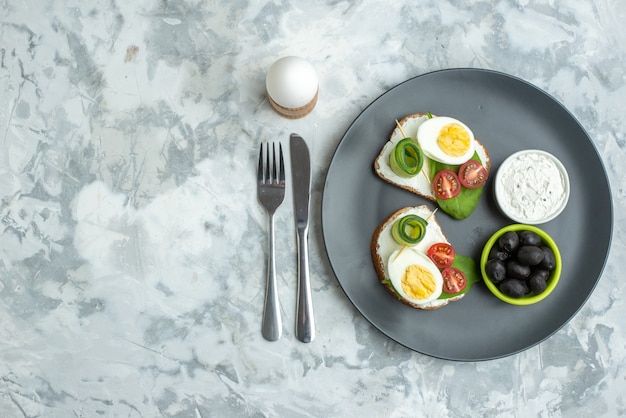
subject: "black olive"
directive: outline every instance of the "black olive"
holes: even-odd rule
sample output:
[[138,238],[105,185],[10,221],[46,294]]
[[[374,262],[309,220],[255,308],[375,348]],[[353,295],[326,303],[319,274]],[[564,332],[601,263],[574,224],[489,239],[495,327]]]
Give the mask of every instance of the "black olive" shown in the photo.
[[529,266],[521,264],[515,260],[508,260],[506,264],[507,277],[518,279],[526,279],[530,274],[531,270]]
[[506,279],[499,285],[499,290],[506,295],[511,297],[518,298],[522,297],[531,290],[527,286],[523,281],[515,279]]
[[490,280],[495,284],[496,284],[504,280],[506,273],[506,268],[504,262],[500,260],[496,259],[490,259],[485,266],[485,271]]
[[538,246],[541,244],[542,240],[540,236],[534,232],[525,230],[518,233],[520,242],[520,245],[529,245]]
[[514,251],[518,248],[519,244],[519,237],[516,232],[512,231],[508,231],[498,238],[498,244],[500,248],[510,253]]
[[539,294],[546,290],[547,284],[546,279],[539,274],[534,274],[529,278],[528,283],[530,288],[535,294]]
[[544,253],[541,248],[533,245],[524,245],[520,246],[517,252],[517,260],[522,264],[529,266],[534,266],[539,264],[543,261],[544,257]]
[[548,247],[541,247],[544,256],[541,265],[546,268],[550,270],[553,270],[556,266],[556,259],[554,254],[552,250]]
[[532,270],[531,275],[531,276],[536,275],[543,278],[544,280],[548,280],[549,277],[551,272],[548,270],[539,266],[538,268],[536,267]]
[[506,251],[500,248],[499,245],[494,245],[490,251],[488,258],[490,259],[494,259],[504,261],[509,258],[510,254]]

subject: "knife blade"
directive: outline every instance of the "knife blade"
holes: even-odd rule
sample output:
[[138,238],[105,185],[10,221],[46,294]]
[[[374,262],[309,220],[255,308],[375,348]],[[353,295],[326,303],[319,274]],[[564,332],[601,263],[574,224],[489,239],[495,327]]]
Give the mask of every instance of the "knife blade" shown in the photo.
[[308,251],[309,212],[311,185],[311,167],[309,150],[303,138],[294,132],[290,136],[290,151],[293,189],[294,211],[297,236],[298,270],[296,313],[296,337],[303,342],[311,342],[315,337],[315,327],[309,270]]

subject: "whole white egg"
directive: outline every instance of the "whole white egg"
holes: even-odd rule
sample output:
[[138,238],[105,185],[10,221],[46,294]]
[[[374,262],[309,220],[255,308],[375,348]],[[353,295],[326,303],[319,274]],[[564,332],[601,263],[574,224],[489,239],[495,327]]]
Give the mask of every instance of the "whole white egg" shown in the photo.
[[443,287],[443,278],[440,271],[430,259],[424,254],[416,251],[409,247],[403,250],[397,250],[392,253],[389,259],[388,266],[388,270],[389,278],[395,289],[403,298],[417,305],[424,305],[435,300],[441,295]]
[[270,68],[267,74],[266,81],[266,85],[267,93],[274,102],[285,108],[294,109],[303,107],[309,104],[312,100],[316,98],[319,84],[317,74],[313,66],[309,62],[302,58],[294,56],[287,56],[276,61]]
[[467,161],[473,156],[475,149],[475,141],[473,132],[462,122],[454,118],[443,116],[439,116],[424,121],[419,127],[417,133],[417,140],[425,155],[429,158],[445,164],[458,165],[462,164]]

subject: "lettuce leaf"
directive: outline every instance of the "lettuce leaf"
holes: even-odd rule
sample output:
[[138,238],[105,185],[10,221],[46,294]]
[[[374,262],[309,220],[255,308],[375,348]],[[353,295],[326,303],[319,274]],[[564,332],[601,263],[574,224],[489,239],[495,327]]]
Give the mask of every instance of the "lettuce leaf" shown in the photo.
[[453,294],[449,294],[443,291],[441,295],[438,299],[446,299],[464,294],[468,292],[471,288],[473,284],[481,281],[482,279],[481,275],[479,274],[477,266],[474,260],[470,257],[465,256],[456,254],[452,266],[462,271],[465,275],[467,280],[467,284],[465,288],[460,292]]
[[[462,187],[460,193],[456,197],[449,199],[437,199],[437,203],[442,210],[454,218],[459,220],[467,218],[473,212],[479,201],[483,191],[484,185],[477,188],[471,189]],[[461,165],[453,165],[445,164],[429,159],[429,163],[431,183],[434,178],[434,175],[441,170],[448,169],[457,173]],[[482,162],[475,151],[472,159]]]

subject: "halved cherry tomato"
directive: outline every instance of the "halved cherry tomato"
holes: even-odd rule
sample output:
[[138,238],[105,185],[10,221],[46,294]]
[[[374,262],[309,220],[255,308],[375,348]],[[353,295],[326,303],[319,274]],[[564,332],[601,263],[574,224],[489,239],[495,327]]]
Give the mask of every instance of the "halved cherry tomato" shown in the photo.
[[465,289],[467,284],[467,280],[464,273],[460,270],[456,268],[452,267],[448,267],[442,271],[443,281],[443,291],[449,294],[454,294],[460,292]]
[[457,174],[450,170],[445,169],[436,173],[433,179],[433,190],[436,197],[443,200],[449,199],[457,196],[461,190],[461,185]]
[[488,175],[486,168],[478,161],[470,159],[461,166],[458,172],[459,180],[464,187],[469,188],[477,188],[481,186],[486,182]]
[[427,251],[427,255],[439,269],[443,269],[451,266],[454,260],[455,254],[455,250],[450,244],[443,242],[432,244]]

